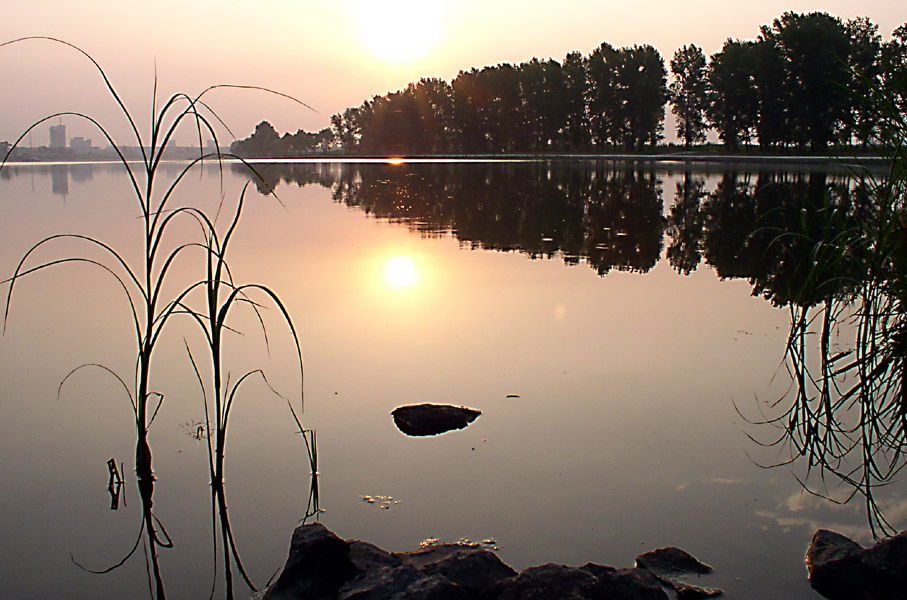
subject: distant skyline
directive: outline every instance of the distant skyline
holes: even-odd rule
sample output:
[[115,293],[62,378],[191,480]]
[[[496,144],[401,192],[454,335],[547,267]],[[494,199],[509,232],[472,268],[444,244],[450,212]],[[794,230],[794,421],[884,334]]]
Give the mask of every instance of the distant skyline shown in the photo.
[[[805,2],[704,0],[685,3],[651,0],[622,3],[589,0],[420,2],[411,0],[317,2],[282,0],[247,2],[198,0],[190,3],[164,0],[149,4],[104,0],[76,4],[59,0],[36,0],[5,7],[0,42],[34,34],[58,37],[81,47],[100,63],[146,133],[155,68],[161,99],[175,92],[198,93],[209,85],[225,83],[268,87],[296,97],[318,111],[313,112],[285,99],[245,90],[218,90],[207,99],[238,139],[249,136],[259,121],[268,119],[280,133],[327,128],[330,116],[371,97],[396,90],[425,76],[451,80],[462,70],[505,62],[518,63],[534,58],[562,60],[569,51],[587,54],[605,40],[617,47],[651,43],[668,62],[681,45],[696,44],[708,55],[719,51],[726,38],[756,39],[760,28],[785,12],[825,11],[846,20],[863,15],[877,24],[884,40],[907,19],[907,11],[891,0]],[[31,122],[58,111],[74,110],[99,118],[123,144],[134,143],[91,64],[72,50],[48,42],[32,41],[0,49],[0,77],[4,91],[0,105],[0,140],[13,141]],[[68,136],[91,137],[96,145],[104,143],[100,132],[70,116],[64,119]],[[34,145],[49,145],[49,123],[33,132]],[[178,143],[192,141],[188,127]]]

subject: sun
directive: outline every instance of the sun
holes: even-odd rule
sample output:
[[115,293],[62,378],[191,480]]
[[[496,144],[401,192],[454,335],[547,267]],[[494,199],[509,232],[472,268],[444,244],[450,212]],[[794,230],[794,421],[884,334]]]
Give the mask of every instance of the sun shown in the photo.
[[363,44],[376,56],[392,62],[406,62],[422,57],[437,42],[440,32],[440,17],[438,5],[434,2],[407,0],[386,0],[379,2],[373,0],[355,3]]

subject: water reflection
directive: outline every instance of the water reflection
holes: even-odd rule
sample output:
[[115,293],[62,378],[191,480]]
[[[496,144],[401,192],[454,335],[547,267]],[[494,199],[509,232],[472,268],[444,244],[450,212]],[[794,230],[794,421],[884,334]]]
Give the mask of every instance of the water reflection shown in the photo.
[[[354,164],[345,166],[314,164],[272,164],[260,169],[271,190],[282,181],[304,185],[315,183],[331,188],[335,200],[384,220],[405,225],[427,237],[450,234],[471,248],[521,252],[533,258],[559,257],[567,264],[586,263],[602,276],[612,270],[648,272],[660,259],[665,222],[663,201],[656,171],[651,167],[602,162],[576,163],[517,162],[513,163],[423,164]],[[267,186],[259,189],[267,194]]]
[[[746,398],[771,375],[784,349],[777,339],[765,335],[769,366],[751,349],[758,334],[734,344],[722,344],[721,311],[734,312],[729,331],[745,327],[764,334],[742,314],[759,301],[737,302],[741,286],[713,284],[708,268],[727,278],[745,278],[755,293],[781,304],[799,296],[804,284],[821,290],[849,288],[841,280],[822,283],[796,270],[797,257],[811,254],[800,232],[822,230],[817,219],[830,197],[843,208],[834,219],[858,220],[862,182],[813,173],[657,171],[631,164],[627,174],[610,164],[433,165],[296,165],[259,169],[292,212],[296,198],[318,198],[289,220],[284,212],[245,239],[269,244],[273,253],[255,254],[248,262],[267,279],[288,262],[288,279],[305,278],[306,295],[322,287],[325,302],[303,313],[320,362],[312,373],[314,422],[339,421],[324,439],[331,450],[324,458],[347,471],[331,482],[331,525],[403,549],[428,534],[478,539],[494,534],[523,567],[552,558],[566,529],[572,554],[557,554],[556,560],[609,560],[602,548],[641,543],[686,545],[682,536],[723,549],[738,543],[703,531],[754,531],[767,522],[744,504],[758,498],[763,508],[781,486],[786,499],[794,480],[728,467],[742,437],[737,426],[720,417],[730,394],[746,412]],[[144,500],[141,510],[152,531],[144,530],[133,566],[149,565],[152,586],[175,596],[212,568],[219,595],[228,580],[236,596],[245,594],[244,570],[255,587],[262,587],[272,564],[255,564],[265,545],[284,559],[286,524],[276,533],[244,520],[244,500],[260,515],[279,513],[281,503],[294,505],[289,520],[318,518],[318,479],[286,503],[281,493],[260,497],[273,483],[225,488],[221,499],[202,482],[193,504],[211,513],[196,515],[167,461],[176,455],[164,427],[154,453],[161,467],[154,485],[154,514]],[[474,300],[477,334],[454,309],[465,297],[451,290],[446,301],[424,303],[431,314],[413,335],[382,334],[390,318],[371,310],[373,296],[358,297],[362,287],[333,285],[313,276],[321,264],[334,276],[373,249],[370,274],[386,288],[385,269],[390,256],[423,256],[398,243],[405,233],[351,217],[320,189],[293,196],[286,187],[288,183],[326,187],[336,200],[429,237],[456,237],[464,248],[496,248],[532,257],[554,257],[550,267],[511,256],[481,257],[510,269],[556,272],[560,278],[518,288],[490,287]],[[436,389],[486,410],[486,417],[451,439],[409,440],[394,431],[386,412],[410,394],[419,398]],[[796,531],[782,540],[795,546],[790,560],[766,548],[782,548],[775,528],[762,539],[749,538],[740,565],[756,555],[772,556],[770,580],[785,562],[799,579],[801,545],[811,532]],[[398,522],[357,519],[357,511],[343,505],[344,499],[384,491],[405,499]],[[168,547],[161,522],[185,549],[182,514],[203,524],[204,555],[190,558]],[[713,487],[694,497],[691,487],[673,497],[674,475],[696,482],[701,470],[739,493]],[[253,444],[236,449],[261,472]],[[695,516],[724,517],[721,528],[705,526]],[[478,252],[438,258],[478,263]],[[776,430],[767,425],[746,429],[760,439]],[[193,560],[193,574],[185,576],[172,563]],[[705,280],[705,299],[683,297]],[[267,202],[247,210],[249,222],[264,214]],[[653,262],[665,254],[679,277]],[[458,281],[458,288],[480,287],[474,275]],[[171,417],[176,424],[200,417],[195,411]],[[551,509],[565,515],[546,533]],[[433,442],[424,454],[402,443]],[[618,271],[654,272],[648,278],[624,277]],[[261,546],[242,536],[244,529],[256,529]],[[438,274],[417,261],[414,265],[426,279]],[[129,509],[139,511],[138,495],[129,488]],[[576,270],[557,269],[555,262],[587,265]],[[381,453],[387,467],[361,460]],[[772,255],[788,261],[786,267],[765,264]],[[539,439],[571,441],[557,450]],[[334,243],[311,249],[320,233]],[[327,213],[344,216],[339,225],[321,219]],[[188,479],[198,479],[205,464],[200,459]],[[527,310],[517,301],[544,295]],[[366,240],[363,231],[379,231],[382,241]],[[505,280],[510,273],[499,269],[486,279]],[[118,533],[127,547],[135,540],[131,531]],[[500,400],[513,390],[523,395],[519,401]],[[443,473],[432,465],[455,456]],[[614,525],[604,538],[598,528],[603,521]],[[613,490],[612,481],[629,481],[622,491]],[[94,502],[107,513],[107,494]],[[682,283],[656,287],[657,278]],[[507,356],[517,356],[516,367],[503,364]],[[424,200],[423,192],[434,194],[437,206]],[[49,191],[49,172],[38,183]],[[171,402],[168,411],[193,403]],[[105,449],[96,467],[114,453]],[[616,322],[614,327],[599,325],[605,317]],[[733,303],[716,299],[726,290]],[[366,417],[378,412],[382,426]],[[591,273],[611,274],[605,283]],[[182,397],[198,398],[192,386]],[[186,368],[184,353],[173,361]],[[179,454],[182,469],[191,458]],[[737,392],[725,393],[732,379]],[[589,285],[569,287],[570,279]]]
[[794,300],[807,275],[802,266],[808,259],[809,247],[802,244],[821,224],[812,217],[830,205],[847,208],[838,226],[848,228],[864,219],[869,199],[867,178],[817,171],[724,171],[713,191],[708,191],[704,173],[685,169],[676,182],[671,208],[665,216],[660,177],[653,167],[626,162],[544,162],[357,164],[280,163],[259,167],[266,182],[259,190],[267,194],[282,182],[300,185],[317,184],[331,189],[335,200],[381,219],[404,225],[426,237],[453,235],[466,247],[521,252],[532,258],[560,258],[567,264],[585,263],[602,276],[613,270],[646,273],[655,266],[667,244],[666,256],[675,271],[690,275],[702,262],[714,267],[721,278],[748,278],[755,292],[781,307]]
[[[831,186],[819,205],[800,212],[798,226],[780,235],[789,239],[780,261],[791,273],[782,289],[790,309],[791,323],[786,353],[788,369],[794,383],[791,391],[777,402],[765,421],[781,427],[781,435],[770,444],[788,448],[792,462],[806,462],[801,482],[808,491],[843,503],[859,496],[865,504],[869,525],[875,537],[890,535],[898,531],[885,515],[877,495],[905,467],[904,453],[907,448],[907,368],[907,312],[905,308],[905,227],[903,197],[868,180],[853,188]],[[837,486],[829,486],[825,476],[837,482]]]
[[[176,166],[176,175],[162,198],[150,197],[156,167],[147,166],[147,197],[134,186],[145,234],[133,239],[146,253],[136,269],[129,265],[129,244],[109,242],[84,233],[54,233],[29,243],[10,277],[0,281],[7,286],[3,331],[9,320],[13,289],[20,281],[40,271],[68,263],[88,264],[113,277],[128,300],[138,345],[135,361],[134,389],[112,367],[90,361],[70,371],[59,384],[60,392],[71,376],[90,367],[99,369],[121,385],[133,409],[136,436],[135,473],[142,518],[135,544],[116,563],[103,569],[91,569],[72,559],[82,570],[99,575],[119,570],[142,549],[152,598],[166,598],[161,558],[164,550],[174,549],[174,541],[153,509],[157,477],[152,468],[152,449],[147,435],[164,402],[164,393],[150,390],[151,357],[166,324],[184,316],[199,325],[210,349],[210,388],[190,350],[190,342],[184,337],[188,360],[198,381],[205,410],[205,429],[208,450],[211,491],[211,520],[214,563],[218,562],[218,529],[223,560],[226,597],[232,599],[234,568],[252,592],[256,590],[240,559],[228,515],[224,485],[224,459],[228,418],[238,391],[244,382],[258,376],[272,393],[285,400],[305,442],[312,474],[317,472],[317,454],[290,401],[273,389],[262,369],[251,369],[234,381],[224,359],[224,336],[241,332],[233,322],[227,323],[227,314],[235,303],[251,309],[267,343],[267,322],[261,313],[267,302],[277,309],[289,332],[298,362],[301,403],[302,356],[299,340],[289,314],[277,295],[265,285],[237,283],[226,261],[227,247],[240,219],[248,182],[244,185],[230,217],[217,218],[225,207],[223,199],[209,215],[202,206],[182,206],[172,209],[166,203],[177,196],[176,187],[196,163]],[[112,510],[118,509],[124,481],[114,459],[107,461],[109,477],[107,489]],[[48,164],[53,194],[69,194],[70,165]],[[201,237],[185,238],[181,241],[161,242],[172,236],[163,234],[178,229],[181,219],[200,227]],[[191,271],[189,265],[177,267],[189,252],[201,250],[203,270]],[[73,168],[74,177],[88,182],[92,177],[92,168]],[[58,256],[48,259],[40,253],[48,246],[57,246]],[[132,168],[125,160],[120,166],[136,181]],[[101,296],[103,290],[86,285],[90,292]],[[90,252],[101,248],[100,258]],[[253,299],[259,293],[267,301]],[[195,304],[204,299],[206,306]]]
[[[73,557],[72,562],[82,570],[97,575],[107,575],[119,569],[138,556],[145,559],[145,572],[148,578],[147,587],[153,599],[166,600],[165,582],[167,578],[161,565],[162,552],[174,549],[174,540],[154,511],[154,497],[155,478],[137,478],[138,495],[141,501],[141,522],[134,544],[114,563],[102,569],[91,568]],[[262,584],[256,585],[244,566],[229,515],[225,485],[220,481],[211,486],[211,504],[212,576],[210,597],[213,598],[218,587],[218,571],[222,571],[223,591],[224,597],[231,600],[238,595],[235,589],[235,575],[239,576],[245,589],[238,597],[244,597],[259,590]],[[301,524],[318,518],[321,512],[319,498],[318,472],[311,472],[307,503],[301,518]],[[115,462],[111,458],[110,475],[108,489],[111,499],[111,510],[118,510],[121,496],[125,499],[125,483],[116,470]],[[314,432],[306,431],[307,443],[315,445]]]
[[[73,563],[86,572],[98,575],[103,575],[111,573],[124,566],[137,552],[142,547],[146,564],[146,572],[148,576],[148,588],[151,592],[153,598],[164,600],[166,596],[159,558],[161,549],[172,549],[174,544],[165,527],[155,515],[153,509],[154,478],[137,478],[138,491],[141,502],[141,525],[134,544],[117,562],[103,569],[92,569],[82,564],[73,557]],[[111,489],[114,481],[112,470],[108,488],[113,499],[114,493]],[[119,498],[119,491],[124,482],[118,481],[117,486],[116,497]],[[111,509],[116,509],[112,499]]]
[[[893,234],[877,230],[883,220],[872,177],[868,173],[784,170],[725,170],[710,190],[705,173],[685,169],[676,178],[673,201],[665,215],[659,173],[637,164],[529,162],[525,163],[435,164],[269,165],[263,170],[270,183],[318,184],[331,189],[334,200],[386,221],[402,224],[426,237],[453,235],[466,247],[520,252],[532,258],[559,258],[567,264],[585,263],[602,276],[614,270],[649,272],[664,253],[674,271],[688,276],[705,263],[724,279],[747,279],[754,295],[791,311],[791,335],[786,351],[793,387],[759,422],[781,426],[781,436],[768,443],[789,446],[794,462],[802,456],[807,470],[801,481],[809,491],[831,497],[827,489],[806,484],[809,474],[834,473],[851,491],[865,498],[872,531],[886,531],[888,526],[872,494],[877,487],[891,481],[904,465],[902,457],[907,441],[907,390],[903,386],[907,326],[898,296],[891,293],[892,274],[902,272],[907,262],[897,259],[903,252],[901,220],[895,217]],[[402,263],[387,274],[389,283],[410,278]],[[878,251],[883,237],[893,238],[888,250]],[[850,345],[841,338],[853,332]]]
[[385,269],[385,278],[388,285],[393,288],[404,288],[414,285],[418,279],[418,272],[412,260],[406,256],[396,256],[389,261]]

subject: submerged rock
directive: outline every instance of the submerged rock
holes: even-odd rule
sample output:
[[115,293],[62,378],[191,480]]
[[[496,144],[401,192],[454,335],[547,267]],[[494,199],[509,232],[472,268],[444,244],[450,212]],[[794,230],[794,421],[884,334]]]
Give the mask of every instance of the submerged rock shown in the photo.
[[706,574],[712,571],[711,567],[703,563],[682,549],[671,547],[667,547],[639,555],[636,559],[636,565],[647,569],[655,573],[687,573]]
[[667,600],[668,596],[653,573],[643,568],[621,569],[590,563],[578,568],[553,564],[529,568],[518,574],[486,548],[458,544],[433,546],[408,553],[390,553],[366,542],[342,540],[322,525],[316,523],[299,526],[294,533],[286,565],[283,571],[262,597],[267,600],[583,600]]
[[811,588],[830,600],[848,600],[852,599],[871,600],[907,598],[907,531],[901,533],[866,549],[847,537],[832,531],[820,529],[815,533],[806,556]]
[[636,566],[647,570],[662,583],[674,589],[680,600],[691,600],[722,595],[723,591],[716,588],[695,585],[682,578],[688,574],[701,575],[710,573],[713,569],[680,548],[668,547],[645,553],[636,558]]
[[400,431],[407,435],[414,436],[426,436],[437,435],[449,431],[464,428],[475,420],[482,413],[477,410],[449,405],[425,404],[398,407],[392,413],[395,424]]

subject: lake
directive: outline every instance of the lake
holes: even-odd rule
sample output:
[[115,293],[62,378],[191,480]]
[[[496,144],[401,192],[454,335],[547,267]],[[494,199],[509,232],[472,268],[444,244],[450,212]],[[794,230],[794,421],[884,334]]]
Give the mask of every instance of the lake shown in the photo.
[[[829,195],[847,199],[860,186],[840,172],[808,172],[590,161],[419,162],[415,163],[297,161],[255,164],[268,183],[250,187],[227,259],[235,281],[266,285],[278,295],[299,333],[305,365],[303,425],[317,432],[317,513],[313,504],[306,446],[282,394],[298,406],[300,381],[291,337],[273,304],[261,309],[268,338],[249,305],[236,307],[224,342],[231,381],[260,368],[268,378],[251,377],[236,395],[227,438],[224,487],[233,543],[248,578],[260,589],[283,567],[292,530],[305,518],[319,520],[342,537],[366,540],[392,551],[413,550],[426,540],[483,542],[517,570],[541,563],[632,565],[637,554],[665,546],[680,546],[716,569],[703,583],[723,588],[728,599],[812,598],[803,558],[816,527],[835,529],[866,545],[872,538],[861,498],[840,506],[804,491],[805,464],[765,468],[791,459],[789,447],[759,445],[781,437],[777,426],[759,424],[792,389],[784,353],[791,325],[791,271],[775,266],[784,207],[809,207]],[[190,315],[175,315],[156,347],[150,385],[165,398],[149,430],[155,477],[151,543],[135,475],[135,417],[119,377],[131,386],[136,367],[135,327],[121,286],[106,270],[85,262],[55,265],[17,281],[0,347],[0,515],[0,554],[6,596],[17,598],[110,598],[151,596],[150,569],[169,599],[225,596],[224,540],[210,486],[204,399],[186,347],[200,360],[204,341]],[[142,260],[142,220],[122,166],[100,164],[16,165],[0,171],[0,277],[10,277],[24,253],[47,235],[76,233],[104,240],[132,265]],[[240,164],[196,168],[181,182],[173,205],[197,205],[226,226],[249,174]],[[483,413],[467,428],[431,437],[409,437],[396,428],[390,414],[396,407],[427,402],[467,406]],[[100,251],[73,238],[42,245],[29,265],[77,254],[109,262]],[[905,484],[899,479],[876,497],[894,527],[907,527]],[[204,256],[189,248],[173,268],[172,295],[204,271]],[[170,246],[201,239],[199,225],[187,219],[167,234]],[[838,499],[849,492],[813,470],[806,482]],[[108,490],[108,459],[122,466],[125,483],[116,495]],[[236,562],[229,563],[236,597],[249,597]],[[158,176],[174,179],[185,165],[172,162]]]

